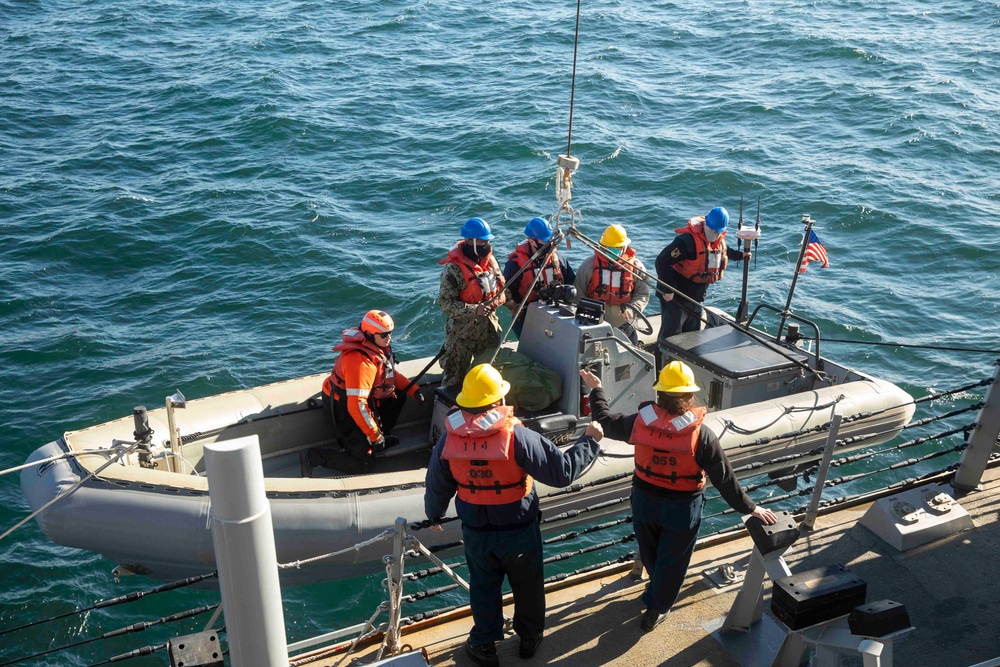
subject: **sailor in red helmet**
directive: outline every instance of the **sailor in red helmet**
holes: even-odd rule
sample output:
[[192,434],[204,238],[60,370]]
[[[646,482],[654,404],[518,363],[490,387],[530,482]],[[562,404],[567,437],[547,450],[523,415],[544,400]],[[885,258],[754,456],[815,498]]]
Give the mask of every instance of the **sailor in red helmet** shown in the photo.
[[685,227],[675,230],[677,236],[657,257],[655,265],[658,280],[693,299],[698,304],[692,304],[688,300],[675,298],[674,291],[660,287],[657,292],[661,305],[661,324],[658,340],[662,342],[668,337],[683,332],[695,331],[701,328],[702,308],[699,304],[704,301],[708,287],[723,278],[729,260],[736,261],[749,259],[751,254],[729,248],[725,240],[729,216],[725,207],[715,207],[705,216],[697,216],[690,219]]
[[612,224],[605,229],[600,239],[602,249],[583,261],[576,273],[575,284],[578,296],[605,302],[604,318],[609,324],[626,334],[633,344],[638,344],[638,337],[632,324],[637,312],[641,313],[649,301],[649,288],[645,276],[645,267],[639,259],[623,226],[618,224]]
[[647,606],[639,624],[644,631],[651,631],[665,619],[683,584],[700,526],[706,475],[725,501],[738,512],[753,515],[769,526],[777,521],[772,511],[754,504],[741,487],[716,435],[702,424],[707,409],[695,405],[694,393],[700,391],[691,368],[679,361],[672,361],[661,370],[654,386],[657,401],[641,403],[636,414],[611,413],[599,378],[587,369],[580,371],[581,378],[591,389],[590,402],[594,419],[599,421],[611,438],[628,442],[635,446],[635,466],[631,498],[633,522],[641,561],[651,577],[640,600]]
[[[474,624],[464,648],[474,662],[488,667],[498,665],[495,642],[503,637],[501,586],[506,575],[514,597],[513,628],[520,638],[519,651],[521,658],[533,657],[544,631],[545,604],[541,536],[539,528],[539,499],[534,487],[535,480],[554,487],[566,487],[587,469],[600,451],[598,442],[603,435],[600,425],[593,421],[575,444],[564,452],[548,439],[523,426],[503,400],[511,387],[491,365],[482,363],[468,371],[457,399],[458,406],[446,416],[446,431],[432,451],[425,482],[425,512],[428,519],[437,522],[444,516],[454,495],[457,515],[461,519],[465,552],[470,575],[470,601]],[[430,529],[443,530],[438,522]]]
[[[303,474],[308,477],[316,465],[350,473],[366,472],[373,464],[373,454],[399,442],[391,434],[406,400],[403,391],[411,382],[395,369],[396,359],[390,345],[394,322],[387,312],[373,309],[366,313],[358,328],[344,329],[341,342],[332,349],[340,353],[330,374],[323,383],[323,401],[333,421],[339,444],[349,456],[345,456],[333,448],[314,448],[303,452]],[[419,386],[414,383],[408,393],[423,403],[423,395],[418,393]]]

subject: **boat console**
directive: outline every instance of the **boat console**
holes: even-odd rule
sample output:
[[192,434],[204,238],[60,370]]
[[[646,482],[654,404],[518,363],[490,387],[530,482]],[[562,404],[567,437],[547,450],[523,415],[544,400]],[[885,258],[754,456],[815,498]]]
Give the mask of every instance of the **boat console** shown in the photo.
[[804,372],[796,362],[808,363],[812,356],[797,348],[762,342],[730,326],[723,325],[675,335],[660,344],[665,362],[674,359],[682,361],[691,367],[701,390],[696,396],[700,402],[711,410],[719,410],[751,404],[795,394],[813,388],[814,376]]

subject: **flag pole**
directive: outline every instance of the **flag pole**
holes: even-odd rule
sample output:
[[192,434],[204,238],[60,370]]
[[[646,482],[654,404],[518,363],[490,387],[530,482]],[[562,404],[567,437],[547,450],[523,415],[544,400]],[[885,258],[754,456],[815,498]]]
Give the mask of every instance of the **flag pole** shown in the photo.
[[776,336],[776,341],[780,343],[782,332],[790,312],[790,307],[801,266],[806,250],[811,231],[815,222],[809,214],[803,214],[801,223],[806,226],[804,232],[803,238],[798,257],[794,270],[793,278]]

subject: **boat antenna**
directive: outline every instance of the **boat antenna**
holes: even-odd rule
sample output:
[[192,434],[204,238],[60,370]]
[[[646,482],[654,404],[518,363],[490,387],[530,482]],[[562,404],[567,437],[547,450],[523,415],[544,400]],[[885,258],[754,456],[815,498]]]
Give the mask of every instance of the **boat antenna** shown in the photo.
[[[742,250],[744,254],[750,252],[751,241],[754,245],[754,260],[756,263],[756,247],[760,234],[760,198],[758,198],[758,210],[755,228],[750,229],[748,225],[744,228],[743,215],[743,199],[741,195],[740,204],[740,213],[738,225],[737,238],[742,241]],[[736,315],[736,322],[741,325],[745,325],[748,321],[748,295],[749,261],[743,259],[742,296]],[[738,240],[738,248],[740,244]]]
[[815,222],[809,214],[803,214],[801,223],[805,225],[802,243],[794,269],[793,279],[789,291],[785,306],[781,314],[781,318],[775,340],[780,342],[783,329],[790,313],[790,306],[795,289],[798,277],[812,228]]

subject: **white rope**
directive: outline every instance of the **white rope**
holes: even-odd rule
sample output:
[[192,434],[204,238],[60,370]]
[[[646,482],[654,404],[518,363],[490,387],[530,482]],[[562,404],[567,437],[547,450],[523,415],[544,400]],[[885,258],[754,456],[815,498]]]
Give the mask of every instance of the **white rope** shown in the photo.
[[71,494],[78,488],[92,478],[96,476],[106,468],[119,460],[122,456],[126,456],[134,450],[140,445],[136,443],[129,448],[119,451],[117,454],[88,475],[76,483],[66,491],[58,495],[34,512],[1,535],[0,536],[0,542],[2,540],[56,502]]
[[89,449],[69,452],[24,464],[0,471],[0,476],[10,473],[71,457],[97,453],[107,453],[121,451],[117,448],[103,448],[99,449]]
[[390,528],[375,536],[367,540],[341,550],[301,560],[285,563],[278,563],[279,569],[288,569],[292,568],[299,569],[304,565],[325,559],[345,554],[354,551],[358,551],[363,548],[373,544],[390,538],[396,533],[395,528]]

